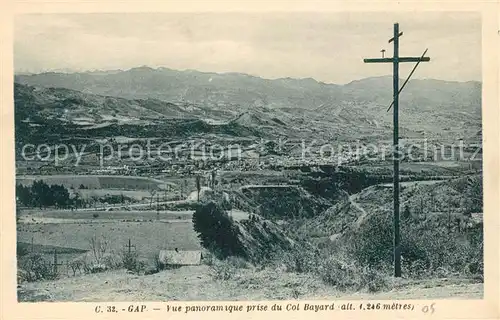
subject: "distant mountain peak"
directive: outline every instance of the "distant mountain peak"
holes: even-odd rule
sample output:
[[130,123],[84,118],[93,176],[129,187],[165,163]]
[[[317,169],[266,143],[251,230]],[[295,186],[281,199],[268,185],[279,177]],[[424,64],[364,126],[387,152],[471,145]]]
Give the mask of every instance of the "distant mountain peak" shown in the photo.
[[132,68],[127,71],[154,71],[158,70],[145,65],[142,66],[138,67],[136,67]]

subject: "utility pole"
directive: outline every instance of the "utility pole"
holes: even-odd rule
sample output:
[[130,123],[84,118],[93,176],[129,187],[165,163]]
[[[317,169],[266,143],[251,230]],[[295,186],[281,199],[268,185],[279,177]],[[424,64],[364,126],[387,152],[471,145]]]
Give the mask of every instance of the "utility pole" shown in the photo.
[[[394,277],[401,277],[401,256],[400,233],[399,190],[399,135],[398,131],[399,127],[398,122],[399,100],[399,94],[402,90],[408,81],[418,65],[422,61],[426,62],[430,61],[430,58],[424,56],[427,51],[426,49],[421,57],[399,57],[399,37],[403,35],[403,33],[399,31],[399,24],[395,22],[393,37],[388,41],[389,43],[393,42],[394,44],[393,58],[376,58],[364,59],[365,63],[393,63],[393,101],[389,107],[388,112],[393,105],[393,163],[394,167],[393,180],[394,214],[393,222],[394,226],[394,241],[393,245],[394,265]],[[401,88],[399,88],[399,64],[404,62],[417,62],[417,63]]]

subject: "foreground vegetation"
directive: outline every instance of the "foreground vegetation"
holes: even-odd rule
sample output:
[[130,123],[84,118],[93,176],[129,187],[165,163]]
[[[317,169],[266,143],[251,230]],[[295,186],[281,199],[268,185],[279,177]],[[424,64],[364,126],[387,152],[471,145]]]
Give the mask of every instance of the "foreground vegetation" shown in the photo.
[[[340,290],[366,290],[373,292],[390,288],[392,282],[393,236],[392,211],[382,208],[362,213],[346,199],[339,197],[337,205],[316,217],[289,219],[278,226],[273,222],[254,215],[248,220],[236,222],[226,213],[227,204],[212,201],[200,206],[193,217],[193,223],[203,246],[213,254],[214,259],[210,260],[216,279],[229,280],[236,269],[251,266],[258,268],[272,267],[287,272],[311,274]],[[470,213],[482,207],[479,179],[464,179],[445,184],[456,187],[468,202],[459,204],[465,211],[461,213],[439,213],[427,214],[420,201],[409,202],[402,212],[401,232],[402,236],[403,277],[409,279],[457,277],[482,282],[484,270],[483,255],[483,225],[471,219]],[[334,239],[314,236],[321,230],[315,220],[333,233],[338,232]],[[439,196],[439,184],[435,189]],[[453,207],[453,200],[448,204]],[[449,196],[454,196],[452,191]]]

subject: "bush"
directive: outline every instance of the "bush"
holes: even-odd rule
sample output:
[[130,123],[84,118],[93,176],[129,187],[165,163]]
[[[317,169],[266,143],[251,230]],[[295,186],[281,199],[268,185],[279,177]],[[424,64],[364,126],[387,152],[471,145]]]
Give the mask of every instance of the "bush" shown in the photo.
[[[402,267],[405,274],[411,277],[417,278],[435,275],[439,276],[462,275],[478,277],[482,275],[483,269],[483,259],[482,232],[481,228],[472,229],[465,233],[450,232],[445,225],[431,224],[410,219],[401,223],[401,243]],[[388,269],[392,265],[393,253],[393,240],[392,219],[382,214],[372,214],[364,224],[343,243],[346,249],[351,249],[352,257],[357,265],[367,265],[380,270]]]
[[233,267],[237,269],[245,269],[249,268],[249,263],[244,259],[240,257],[230,256],[231,257],[227,257],[224,261]]
[[17,244],[16,251],[17,256],[20,257],[24,256],[30,253],[29,252],[27,245],[23,244],[18,242]]
[[24,280],[31,282],[32,281],[44,280],[51,279],[55,279],[58,275],[54,273],[54,271],[51,265],[41,254],[35,253],[31,253],[22,257],[19,263],[20,269],[24,270],[23,274]]
[[368,265],[377,268],[383,268],[392,263],[393,255],[393,238],[392,219],[385,215],[378,215],[374,214],[367,217],[361,228],[360,228],[352,233],[347,240],[349,244],[345,244],[346,248],[351,248],[352,255],[358,265]]
[[284,267],[287,272],[298,272],[296,273],[310,272],[316,270],[318,260],[313,253],[309,250],[299,250],[295,249],[297,250],[285,251],[278,253],[275,259],[275,263],[281,264],[278,267]]
[[164,262],[162,262],[159,258],[159,254],[156,254],[153,256],[154,266],[158,272],[165,269],[166,266]]
[[224,261],[218,261],[212,265],[210,269],[211,269],[211,274],[214,280],[228,280],[232,278],[236,272],[235,268],[231,264]]
[[216,259],[212,253],[208,252],[204,253],[203,252],[202,260],[202,264],[204,264],[208,266],[212,266],[214,263]]
[[85,256],[81,256],[69,262],[69,266],[71,269],[73,273],[73,277],[74,275],[75,277],[78,270],[81,274],[83,272],[90,273],[90,267],[89,267],[85,258]]
[[122,256],[122,263],[123,267],[129,271],[136,271],[138,267],[138,254],[134,251],[123,251]]
[[105,271],[109,269],[103,264],[95,264],[88,267],[88,273],[100,273]]
[[327,284],[334,286],[340,290],[349,290],[347,289],[360,290],[365,289],[371,292],[376,292],[384,289],[388,287],[388,277],[384,276],[384,273],[369,267],[359,267],[351,262],[332,258],[323,261],[319,269],[320,275],[323,281]]
[[107,270],[108,269],[118,269],[122,267],[122,262],[119,256],[119,255],[108,253],[110,254],[104,254],[101,258],[101,264],[105,266]]

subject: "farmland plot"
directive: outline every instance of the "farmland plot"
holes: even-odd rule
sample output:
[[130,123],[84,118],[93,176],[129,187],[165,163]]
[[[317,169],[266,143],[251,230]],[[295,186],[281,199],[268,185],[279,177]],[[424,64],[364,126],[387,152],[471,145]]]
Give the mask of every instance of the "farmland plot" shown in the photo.
[[44,221],[54,221],[51,219],[56,219],[62,221],[59,223],[70,223],[87,221],[93,223],[97,223],[106,221],[117,222],[128,222],[122,220],[144,221],[160,219],[158,220],[191,220],[193,212],[191,211],[162,211],[158,213],[155,211],[88,211],[52,210],[42,211],[34,209],[32,213],[21,216],[21,223],[35,223],[37,222],[44,223]]
[[61,246],[85,250],[89,250],[89,240],[94,236],[100,237],[104,236],[109,243],[109,251],[117,253],[122,252],[130,239],[132,244],[142,258],[150,259],[162,249],[170,249],[177,248],[185,250],[195,250],[200,249],[199,241],[193,229],[192,222],[188,220],[176,223],[162,222],[127,222],[101,223],[97,222],[93,223],[72,223],[62,224],[56,223],[34,224],[19,224],[17,233],[18,241],[23,242],[30,243],[33,238],[34,243],[42,245]]

